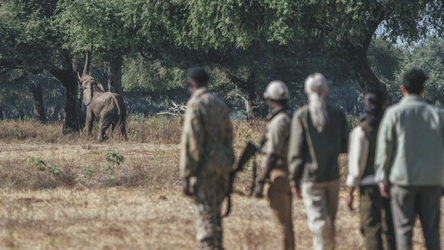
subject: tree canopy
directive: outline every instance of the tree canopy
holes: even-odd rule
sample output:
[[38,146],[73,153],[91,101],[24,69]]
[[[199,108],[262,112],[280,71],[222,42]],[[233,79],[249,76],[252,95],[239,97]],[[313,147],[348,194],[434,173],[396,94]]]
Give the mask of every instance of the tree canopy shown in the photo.
[[[430,80],[437,83],[429,97],[433,101],[442,103],[441,88],[438,82],[441,41],[424,40],[416,46],[403,48],[395,45],[399,40],[419,41],[426,36],[438,36],[443,34],[443,2],[434,0],[412,1],[383,0],[357,1],[330,0],[310,1],[270,0],[188,0],[184,1],[138,0],[2,0],[0,4],[0,73],[10,69],[19,69],[34,73],[49,72],[61,82],[66,91],[65,96],[66,128],[74,131],[79,129],[79,99],[77,95],[76,69],[83,64],[85,51],[92,50],[94,71],[108,74],[108,85],[111,91],[115,84],[121,85],[130,103],[132,94],[136,100],[145,99],[148,103],[166,105],[172,99],[186,100],[187,96],[184,90],[185,68],[197,64],[204,66],[213,74],[213,88],[221,94],[234,106],[245,106],[248,116],[265,113],[261,94],[269,80],[280,79],[288,83],[293,97],[291,103],[296,106],[304,104],[303,81],[308,74],[318,71],[326,75],[332,86],[332,100],[351,113],[359,98],[359,89],[349,86],[358,83],[362,93],[372,88],[388,87],[387,92],[397,98],[394,84],[403,70],[409,67],[419,66],[430,72]],[[407,59],[416,63],[408,63]]]

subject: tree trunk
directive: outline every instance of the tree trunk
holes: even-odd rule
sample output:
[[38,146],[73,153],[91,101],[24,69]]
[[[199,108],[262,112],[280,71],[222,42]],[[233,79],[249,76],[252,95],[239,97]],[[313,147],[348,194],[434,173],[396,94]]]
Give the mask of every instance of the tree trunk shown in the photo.
[[0,120],[4,120],[3,112],[3,108],[1,105],[0,107]]
[[367,52],[373,37],[379,25],[385,18],[385,9],[376,9],[374,15],[368,19],[368,25],[364,35],[359,42],[352,42],[346,39],[339,39],[337,44],[345,60],[349,62],[352,68],[354,74],[364,94],[373,89],[380,89],[384,91],[390,103],[392,98],[388,95],[386,87],[376,76],[370,66],[367,59]]
[[61,109],[61,105],[57,105],[52,108],[53,111],[50,117],[50,119],[54,121],[56,120],[60,120],[59,118]]
[[4,117],[5,119],[9,119],[10,117],[10,115],[11,109],[7,107],[5,108],[4,109]]
[[256,93],[255,82],[256,78],[255,77],[255,73],[253,72],[250,73],[246,81],[242,80],[227,72],[227,74],[231,81],[240,89],[243,94],[242,99],[244,100],[246,112],[245,114],[247,119],[248,120],[256,118],[263,118],[267,115],[268,111],[267,107],[264,103],[260,95]]
[[24,111],[20,109],[17,108],[18,114],[20,120],[24,120],[25,116]]
[[49,71],[54,77],[58,79],[65,89],[65,108],[64,106],[65,117],[62,130],[63,134],[66,134],[75,132],[79,132],[81,128],[81,100],[77,97],[78,91],[78,78],[77,71],[74,70],[72,64],[72,58],[65,55],[62,64],[61,68],[56,68]]
[[114,55],[110,62],[110,66],[108,69],[108,91],[122,95],[121,77],[122,65],[122,56],[120,55]]
[[349,56],[350,62],[355,76],[360,86],[364,93],[368,92],[370,90],[377,88],[381,89],[386,90],[386,86],[382,83],[380,81],[376,76],[370,66],[367,60],[366,55],[367,49],[363,48],[353,53]]
[[42,122],[44,122],[46,121],[46,117],[44,108],[43,97],[43,92],[42,88],[40,84],[33,84],[31,87],[32,95],[33,93],[34,105],[34,118]]

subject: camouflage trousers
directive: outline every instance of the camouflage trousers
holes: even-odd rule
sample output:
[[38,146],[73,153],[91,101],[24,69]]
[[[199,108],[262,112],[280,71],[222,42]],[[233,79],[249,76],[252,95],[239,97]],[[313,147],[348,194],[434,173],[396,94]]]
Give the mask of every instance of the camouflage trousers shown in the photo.
[[222,225],[221,208],[225,193],[228,187],[228,178],[220,177],[216,177],[212,178],[198,179],[194,187],[195,197],[194,195],[195,207],[195,221],[197,234],[196,238],[202,249],[223,249],[222,244]]

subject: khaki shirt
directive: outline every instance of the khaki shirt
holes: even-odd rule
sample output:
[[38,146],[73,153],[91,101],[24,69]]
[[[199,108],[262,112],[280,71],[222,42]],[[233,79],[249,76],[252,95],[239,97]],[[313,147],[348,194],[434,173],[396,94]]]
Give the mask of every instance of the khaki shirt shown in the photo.
[[229,116],[229,109],[223,101],[213,94],[205,87],[201,87],[195,91],[188,101],[185,116],[181,141],[180,163],[181,177],[184,178],[193,176],[200,177],[212,177],[222,175],[228,175],[232,169],[235,158],[232,143],[232,125]]
[[377,142],[375,163],[376,171],[376,181],[382,183],[387,182],[387,176],[389,182],[396,185],[407,186],[440,186],[444,185],[444,121],[443,114],[435,107],[429,104],[420,96],[412,94],[402,98],[400,102],[387,108],[380,125],[378,133]]
[[281,111],[283,107],[278,107],[270,114],[269,119],[270,119],[265,131],[265,142],[262,149],[262,153],[265,155],[262,158],[262,166],[264,167],[266,164],[267,158],[273,154],[278,157],[275,168],[273,169],[280,169],[288,174],[287,157],[288,148],[288,144],[290,129],[291,120],[288,114],[285,113],[285,111]]
[[323,131],[319,133],[313,125],[309,114],[308,105],[297,110],[294,114],[292,120],[289,145],[288,161],[291,185],[294,187],[298,186],[300,181],[317,182],[317,183],[335,180],[339,179],[338,158],[338,154],[347,152],[349,130],[344,113],[340,110],[328,105],[326,106],[328,119],[325,127]]

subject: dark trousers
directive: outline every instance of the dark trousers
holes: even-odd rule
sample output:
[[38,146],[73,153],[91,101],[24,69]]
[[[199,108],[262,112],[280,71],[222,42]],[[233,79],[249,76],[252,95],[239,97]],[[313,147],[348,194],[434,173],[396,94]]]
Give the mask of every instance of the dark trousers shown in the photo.
[[412,248],[412,242],[413,228],[417,214],[418,215],[422,225],[426,248],[430,250],[440,249],[440,236],[439,232],[440,212],[440,200],[442,187],[438,186],[412,186],[408,187],[398,186],[391,186],[391,202],[394,217],[394,221],[396,236],[396,241],[398,249],[407,250]]
[[360,186],[360,208],[361,230],[364,237],[365,247],[368,250],[377,250],[381,249],[394,250],[396,249],[394,229],[392,215],[391,211],[390,200],[382,198],[379,191],[379,187],[376,185],[370,185],[368,186]]

